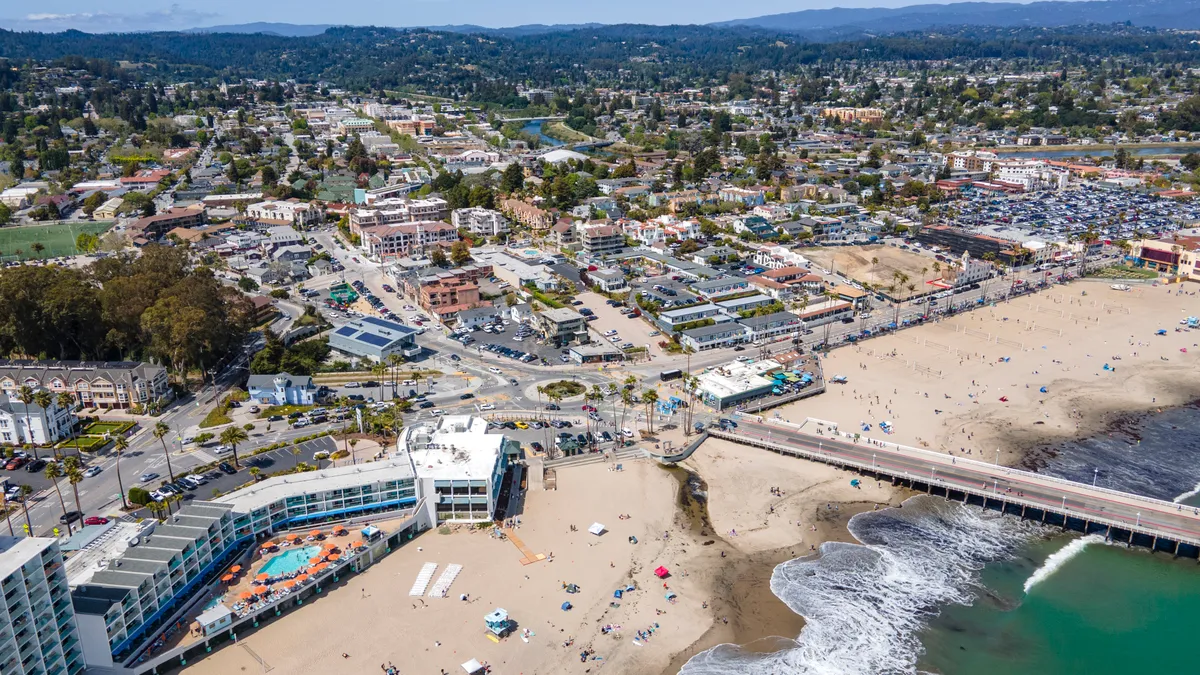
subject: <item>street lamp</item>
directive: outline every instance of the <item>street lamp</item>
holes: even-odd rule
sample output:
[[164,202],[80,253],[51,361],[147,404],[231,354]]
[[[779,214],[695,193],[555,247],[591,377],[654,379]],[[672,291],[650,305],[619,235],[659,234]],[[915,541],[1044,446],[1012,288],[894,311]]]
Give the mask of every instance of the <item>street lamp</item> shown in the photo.
[[1094,475],[1093,479],[1092,486],[1095,487],[1097,478],[1098,478],[1098,468],[1094,468]]

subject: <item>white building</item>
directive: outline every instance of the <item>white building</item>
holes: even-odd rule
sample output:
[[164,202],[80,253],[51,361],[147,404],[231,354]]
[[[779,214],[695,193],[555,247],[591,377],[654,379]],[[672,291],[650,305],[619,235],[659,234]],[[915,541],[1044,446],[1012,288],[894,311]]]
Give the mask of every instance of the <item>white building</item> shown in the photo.
[[1069,172],[1050,167],[1044,160],[1007,160],[995,162],[992,167],[992,177],[996,180],[1001,182],[1019,185],[1026,191],[1048,189],[1057,190],[1066,187],[1069,179]]
[[18,445],[28,443],[43,445],[55,443],[67,436],[74,421],[73,415],[69,409],[58,406],[56,396],[52,395],[50,405],[45,409],[32,402],[27,406],[19,400],[0,392],[0,445]]
[[297,228],[303,229],[322,222],[323,214],[320,208],[312,204],[295,199],[260,202],[247,207],[246,216],[250,219],[280,222],[285,222]]
[[16,537],[0,536],[0,673],[7,675],[26,675],[58,673],[73,675],[85,671],[85,664],[80,636],[62,557],[57,541],[51,538]]
[[434,420],[426,424],[405,428],[398,443],[399,453],[406,453],[411,459],[417,478],[425,512],[434,524],[449,520],[484,522],[492,520],[496,512],[498,495],[511,457],[519,453],[519,444],[500,434],[489,434],[487,419],[468,415],[453,415]]
[[352,232],[356,233],[359,228],[380,225],[385,225],[426,220],[433,221],[445,219],[448,215],[448,204],[444,199],[436,198],[413,200],[397,198],[376,199],[371,206],[354,208],[350,213],[349,224]]
[[952,268],[953,282],[956,287],[966,286],[983,281],[991,276],[995,270],[991,263],[971,258],[968,252],[964,251],[956,266]]
[[30,205],[35,196],[43,188],[18,185],[4,190],[0,194],[0,202],[12,209],[22,209]]
[[498,211],[477,207],[456,209],[451,216],[453,226],[458,229],[466,229],[475,235],[486,236],[497,236],[509,232],[509,222]]

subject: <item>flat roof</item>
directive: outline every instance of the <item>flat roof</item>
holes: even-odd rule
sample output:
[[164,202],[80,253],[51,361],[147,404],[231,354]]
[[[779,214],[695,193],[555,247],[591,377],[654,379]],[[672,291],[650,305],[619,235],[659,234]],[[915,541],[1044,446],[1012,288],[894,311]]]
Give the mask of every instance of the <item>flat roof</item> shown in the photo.
[[715,303],[720,307],[728,309],[759,303],[768,304],[774,302],[774,299],[762,293],[756,295],[740,298],[722,301]]
[[781,311],[766,315],[739,319],[738,323],[751,327],[763,326],[778,322],[787,322],[794,321],[799,323],[800,317],[793,313],[785,311]]
[[441,418],[432,426],[417,426],[407,429],[402,444],[411,459],[417,475],[422,478],[445,479],[489,479],[494,472],[496,463],[505,443],[505,435],[488,433],[487,422],[484,418],[468,415],[449,415]]
[[416,330],[401,324],[372,317],[362,317],[346,324],[333,332],[334,336],[374,349],[387,349],[400,342],[416,334]]
[[54,544],[56,540],[51,538],[18,537],[0,536],[0,579],[4,579],[15,572],[32,559],[41,555],[42,551]]
[[541,314],[548,319],[558,323],[564,323],[570,321],[574,321],[583,320],[583,316],[578,312],[569,308],[551,308],[542,311]]
[[708,303],[659,313],[661,317],[674,318],[707,311],[712,312],[716,312],[719,308],[714,304]]
[[624,353],[620,349],[613,345],[606,342],[598,342],[590,344],[573,346],[569,348],[571,352],[580,354],[582,356],[616,354]]
[[773,380],[766,378],[764,373],[780,368],[781,364],[771,359],[764,359],[750,362],[732,362],[716,368],[699,376],[699,390],[721,399],[727,398],[767,387],[775,386]]
[[94,573],[106,569],[107,562],[121,557],[129,547],[129,542],[142,534],[144,526],[119,520],[112,520],[108,525],[99,527],[106,528],[101,536],[92,540],[66,559],[65,565],[69,585],[73,587],[89,583]]
[[410,479],[415,477],[411,463],[406,457],[395,457],[390,459],[308,472],[272,477],[245,488],[240,489],[218,498],[217,502],[228,504],[238,513],[250,513],[286,497],[354,487],[386,481]]
[[693,338],[702,338],[710,335],[728,333],[745,332],[745,328],[737,323],[725,322],[706,326],[702,326],[684,331],[682,335]]

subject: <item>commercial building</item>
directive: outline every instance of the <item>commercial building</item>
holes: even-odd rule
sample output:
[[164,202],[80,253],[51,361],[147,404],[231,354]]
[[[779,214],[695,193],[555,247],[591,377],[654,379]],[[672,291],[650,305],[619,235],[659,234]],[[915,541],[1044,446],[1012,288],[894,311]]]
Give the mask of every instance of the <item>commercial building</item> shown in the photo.
[[607,342],[598,342],[584,345],[576,345],[569,348],[568,355],[570,360],[579,365],[597,363],[605,363],[621,361],[625,359],[625,353],[617,347]]
[[106,409],[124,409],[167,400],[171,397],[166,368],[157,365],[135,362],[33,361],[0,360],[0,390],[14,400],[21,386],[44,387],[52,393],[71,392],[82,407],[94,407]]
[[880,123],[883,118],[883,110],[876,108],[832,107],[834,108],[824,108],[821,113],[822,117],[830,118],[834,118],[846,123],[857,122],[862,122],[868,124]]
[[697,394],[705,404],[718,410],[734,407],[739,403],[770,394],[776,382],[765,375],[779,368],[780,364],[769,358],[748,362],[734,362],[714,368],[698,376]]
[[824,302],[809,305],[799,316],[805,328],[811,328],[854,316],[854,305],[850,302],[835,299],[831,299]]
[[756,294],[747,297],[743,297],[716,302],[715,304],[731,316],[737,317],[741,312],[745,312],[753,310],[773,304],[776,301],[768,295],[762,294]]
[[451,221],[456,229],[467,229],[471,234],[488,237],[504,234],[509,231],[509,223],[503,215],[496,211],[478,207],[455,209],[451,215]]
[[586,322],[581,314],[569,308],[555,308],[545,310],[536,314],[537,325],[545,339],[551,341],[558,347],[574,342],[584,343],[588,342]]
[[286,373],[250,375],[247,384],[248,394],[251,400],[268,405],[312,405],[316,403],[317,388],[310,376],[293,375]]
[[723,277],[699,282],[692,285],[691,289],[698,295],[708,300],[712,300],[723,297],[747,292],[750,288],[747,280],[739,277]]
[[434,524],[447,521],[488,522],[495,518],[500,490],[511,459],[520,453],[519,444],[501,434],[489,434],[487,419],[467,415],[449,415],[424,424],[404,428],[398,443],[398,452],[409,457],[419,485],[418,491],[422,499],[422,510]]
[[738,323],[727,322],[705,326],[701,326],[684,331],[679,334],[679,343],[697,352],[713,349],[733,346],[748,341],[748,333],[745,327]]
[[252,204],[246,208],[246,218],[262,222],[283,223],[302,229],[321,223],[323,219],[323,213],[320,208],[313,204],[293,198],[288,200],[276,201],[269,201]]
[[109,561],[101,571],[88,570],[89,579],[72,590],[72,597],[81,633],[84,656],[89,667],[112,667],[125,661],[149,639],[173,623],[197,589],[213,581],[225,564],[242,552],[254,539],[248,535],[235,535],[233,511],[229,505],[215,502],[195,501],[180,508],[166,524],[156,526],[150,534],[140,537],[136,546],[128,546],[120,556]]
[[706,319],[718,317],[721,313],[720,308],[713,304],[704,304],[680,309],[661,312],[658,316],[658,322],[664,331],[675,331],[680,326]]
[[357,207],[351,210],[349,217],[350,232],[362,236],[362,229],[380,225],[389,225],[422,221],[441,221],[449,216],[448,202],[439,198],[432,198],[412,200],[400,198],[377,199],[371,206]]
[[0,536],[0,634],[0,674],[9,675],[78,674],[86,668],[82,646],[61,552],[56,539]]
[[747,339],[751,341],[768,340],[784,336],[797,336],[802,327],[802,320],[798,315],[785,311],[759,316],[739,319],[738,323],[746,329]]
[[33,402],[27,405],[15,397],[10,397],[4,393],[0,393],[0,445],[18,445],[29,443],[40,445],[52,444],[67,436],[75,421],[70,409],[58,406],[56,397],[51,396],[49,404],[44,408]]
[[415,344],[416,330],[394,322],[372,317],[363,317],[350,322],[329,334],[329,344],[331,348],[350,355],[364,357],[381,363],[394,353],[409,357],[418,356],[423,349]]
[[434,314],[443,320],[454,316],[460,312],[477,308],[487,303],[481,299],[479,284],[463,279],[447,279],[421,285],[419,292],[419,303],[421,307]]

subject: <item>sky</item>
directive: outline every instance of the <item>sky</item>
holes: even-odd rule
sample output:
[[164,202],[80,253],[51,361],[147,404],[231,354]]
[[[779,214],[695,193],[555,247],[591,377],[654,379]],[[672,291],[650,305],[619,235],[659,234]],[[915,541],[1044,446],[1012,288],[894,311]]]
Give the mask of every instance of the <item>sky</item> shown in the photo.
[[5,3],[8,7],[0,9],[0,27],[14,30],[52,32],[73,29],[89,32],[117,32],[183,29],[264,21],[298,24],[371,25],[396,27],[465,24],[499,27],[539,23],[552,24],[587,23],[698,24],[808,9],[835,7],[893,7],[917,4],[931,4],[937,0],[760,0],[744,5],[721,0],[612,0],[602,3],[574,2],[557,0],[410,0],[406,2],[356,4],[349,13],[346,6],[321,0],[212,0],[173,4],[163,9],[148,9],[145,0],[42,0],[36,3]]

